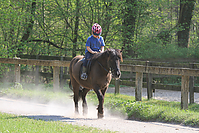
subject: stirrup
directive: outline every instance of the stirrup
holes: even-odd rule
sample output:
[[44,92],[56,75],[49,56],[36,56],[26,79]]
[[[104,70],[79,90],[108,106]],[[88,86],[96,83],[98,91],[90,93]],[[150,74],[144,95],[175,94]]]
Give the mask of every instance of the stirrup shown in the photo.
[[87,80],[87,74],[86,73],[82,73],[81,76],[82,81],[83,80]]

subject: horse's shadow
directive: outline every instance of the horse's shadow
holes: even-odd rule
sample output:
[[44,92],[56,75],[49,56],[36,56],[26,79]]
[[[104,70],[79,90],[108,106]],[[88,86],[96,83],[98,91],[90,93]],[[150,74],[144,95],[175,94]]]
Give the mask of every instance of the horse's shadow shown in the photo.
[[23,117],[32,119],[36,120],[51,121],[55,121],[70,122],[76,122],[82,120],[97,120],[97,118],[80,118],[76,117],[78,118],[73,117],[75,118],[68,117],[57,115],[29,115],[27,116],[21,116]]

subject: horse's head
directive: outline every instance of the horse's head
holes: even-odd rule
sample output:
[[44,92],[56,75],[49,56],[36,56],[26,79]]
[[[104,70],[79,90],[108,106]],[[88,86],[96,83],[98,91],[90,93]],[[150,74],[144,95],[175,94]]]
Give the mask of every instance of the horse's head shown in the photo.
[[116,49],[107,49],[107,53],[109,57],[108,59],[108,63],[109,67],[111,70],[111,71],[113,78],[117,78],[116,79],[120,78],[121,74],[120,69],[120,61],[123,61],[122,55],[123,47],[122,50]]

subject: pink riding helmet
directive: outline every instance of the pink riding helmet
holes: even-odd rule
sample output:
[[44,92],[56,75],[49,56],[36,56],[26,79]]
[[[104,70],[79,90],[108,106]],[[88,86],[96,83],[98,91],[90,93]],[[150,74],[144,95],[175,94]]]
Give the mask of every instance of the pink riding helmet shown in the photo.
[[101,26],[97,23],[96,23],[92,26],[92,30],[93,34],[98,36],[101,35],[102,30]]

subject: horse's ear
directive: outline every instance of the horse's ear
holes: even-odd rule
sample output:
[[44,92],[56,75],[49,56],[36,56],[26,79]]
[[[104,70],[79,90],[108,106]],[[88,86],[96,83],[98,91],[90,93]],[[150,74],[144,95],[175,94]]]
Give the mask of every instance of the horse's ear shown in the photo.
[[122,53],[124,49],[124,48],[123,46],[120,52]]
[[107,52],[106,53],[108,56],[109,57],[110,50],[111,49],[107,48]]
[[124,48],[123,46],[120,52],[121,54],[121,62],[123,62],[122,53],[124,49]]

